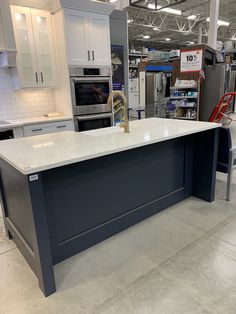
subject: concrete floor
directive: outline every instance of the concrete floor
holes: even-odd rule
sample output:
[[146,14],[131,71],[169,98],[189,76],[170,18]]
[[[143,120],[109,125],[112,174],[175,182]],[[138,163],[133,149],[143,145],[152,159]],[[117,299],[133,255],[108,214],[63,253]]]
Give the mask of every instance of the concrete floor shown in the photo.
[[[218,175],[216,197],[216,201],[210,204],[194,198],[189,199],[87,250],[59,264],[55,268],[56,281],[58,292],[48,298],[44,297],[39,289],[36,278],[14,244],[5,238],[2,222],[0,216],[0,314],[65,314],[124,314],[195,314],[199,313],[210,314],[236,314],[236,175],[235,170],[233,182],[233,193],[231,202],[225,202],[225,179],[224,175]],[[236,136],[236,128],[232,131]]]

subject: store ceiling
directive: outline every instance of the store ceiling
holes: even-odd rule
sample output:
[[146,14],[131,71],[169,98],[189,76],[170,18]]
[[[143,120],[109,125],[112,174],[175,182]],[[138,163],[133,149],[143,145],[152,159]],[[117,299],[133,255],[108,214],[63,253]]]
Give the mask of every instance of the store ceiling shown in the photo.
[[[190,45],[198,42],[198,35],[199,23],[203,23],[203,41],[207,42],[208,23],[206,19],[209,15],[210,0],[187,0],[171,8],[181,10],[182,14],[180,15],[171,14],[161,11],[155,12],[133,7],[128,7],[127,10],[130,22],[129,25],[129,35],[130,45],[135,47],[140,46],[155,47],[159,49],[167,49]],[[236,37],[236,0],[220,0],[220,8],[219,19],[230,23],[229,26],[220,26],[218,30],[218,40],[223,41]],[[158,0],[158,6],[164,6],[179,0]],[[144,0],[137,3],[141,5],[155,4],[155,0]],[[196,18],[193,20],[189,20],[188,17],[195,14]],[[150,36],[150,38],[144,39],[143,36]]]

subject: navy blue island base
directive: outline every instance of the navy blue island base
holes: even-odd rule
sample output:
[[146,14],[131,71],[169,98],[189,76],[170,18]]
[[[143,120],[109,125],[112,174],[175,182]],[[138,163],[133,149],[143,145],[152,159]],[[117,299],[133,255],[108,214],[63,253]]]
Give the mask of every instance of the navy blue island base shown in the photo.
[[159,212],[193,195],[208,202],[214,201],[215,193],[216,170],[218,139],[218,129],[210,130],[109,155],[40,172],[37,180],[31,181],[29,175],[24,175],[2,159],[0,161],[0,184],[4,223],[8,235],[16,244],[37,277],[41,289],[45,296],[49,296],[56,291],[53,265],[58,263]]

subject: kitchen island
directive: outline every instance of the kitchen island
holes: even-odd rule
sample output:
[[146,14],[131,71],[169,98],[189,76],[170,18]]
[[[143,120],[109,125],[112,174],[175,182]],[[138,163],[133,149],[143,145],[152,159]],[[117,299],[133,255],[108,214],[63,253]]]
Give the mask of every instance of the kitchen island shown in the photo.
[[46,297],[56,291],[53,266],[71,256],[181,201],[192,195],[209,202],[214,201],[219,124],[153,118],[130,122],[130,133],[126,134],[118,127],[102,129],[79,133],[73,132],[64,132],[5,141],[0,143],[0,165],[1,175],[0,179],[1,199],[5,227],[9,238],[13,239],[38,279],[40,287]]

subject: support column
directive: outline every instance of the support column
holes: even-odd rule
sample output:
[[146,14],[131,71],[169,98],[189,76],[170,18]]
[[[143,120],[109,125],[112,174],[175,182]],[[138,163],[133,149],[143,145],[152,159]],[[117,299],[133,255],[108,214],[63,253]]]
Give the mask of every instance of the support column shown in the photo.
[[221,0],[211,0],[210,3],[210,20],[209,24],[208,41],[208,45],[214,49],[216,49],[217,43],[217,34],[218,26],[219,8],[219,1]]
[[201,23],[199,23],[198,30],[198,44],[202,44],[202,40],[203,30],[203,24]]

